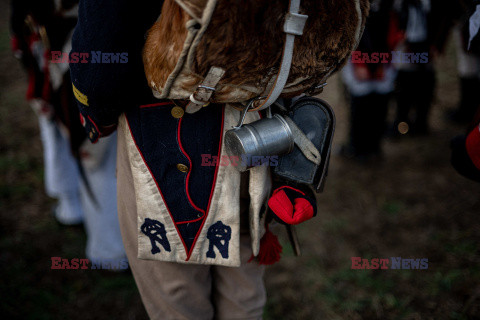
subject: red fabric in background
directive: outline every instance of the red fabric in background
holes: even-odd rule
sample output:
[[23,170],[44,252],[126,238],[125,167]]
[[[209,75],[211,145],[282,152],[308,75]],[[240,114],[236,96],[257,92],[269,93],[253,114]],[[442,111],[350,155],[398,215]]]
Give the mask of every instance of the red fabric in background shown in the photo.
[[469,156],[476,168],[480,170],[480,125],[474,129],[467,137],[466,142],[466,149]]
[[399,43],[403,41],[405,38],[405,32],[400,29],[399,26],[399,20],[397,15],[392,13],[390,16],[390,21],[388,37],[388,45],[391,50],[395,50],[395,49]]
[[13,36],[11,39],[11,48],[13,52],[20,50],[19,41],[18,37],[17,36]]

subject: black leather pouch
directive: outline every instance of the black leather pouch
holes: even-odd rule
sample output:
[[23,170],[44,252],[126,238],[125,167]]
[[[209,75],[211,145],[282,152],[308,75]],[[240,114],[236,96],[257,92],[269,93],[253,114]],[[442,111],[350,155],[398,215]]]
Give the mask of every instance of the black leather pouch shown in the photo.
[[304,97],[294,102],[287,114],[303,132],[316,147],[320,151],[322,159],[319,166],[308,160],[296,145],[294,149],[291,153],[283,155],[279,158],[278,166],[275,167],[274,172],[279,177],[298,183],[310,185],[318,192],[322,192],[324,187],[328,169],[332,143],[335,127],[335,117],[332,108],[324,101],[320,99],[311,97]]

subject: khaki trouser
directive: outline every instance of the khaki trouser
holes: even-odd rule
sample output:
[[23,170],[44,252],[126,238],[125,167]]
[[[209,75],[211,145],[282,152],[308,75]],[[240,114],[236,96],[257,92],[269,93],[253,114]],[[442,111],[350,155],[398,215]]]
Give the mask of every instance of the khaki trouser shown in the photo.
[[[195,265],[147,260],[141,260],[137,258],[137,242],[138,234],[136,205],[132,174],[127,154],[125,139],[121,133],[118,136],[117,175],[118,211],[121,231],[123,240],[130,266],[147,312],[152,319],[261,319],[266,298],[263,280],[264,267],[254,262],[247,263],[252,253],[248,228],[241,236],[241,254],[242,266],[237,268],[205,265]],[[248,208],[248,204],[243,208]]]

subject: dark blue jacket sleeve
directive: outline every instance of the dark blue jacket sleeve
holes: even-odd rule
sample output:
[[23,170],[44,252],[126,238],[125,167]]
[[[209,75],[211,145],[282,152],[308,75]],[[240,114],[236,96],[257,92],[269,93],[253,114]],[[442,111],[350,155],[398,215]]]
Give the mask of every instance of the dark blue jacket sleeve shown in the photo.
[[154,23],[160,14],[163,1],[95,0],[81,0],[79,6],[79,17],[72,41],[72,50],[70,54],[70,66],[73,89],[89,138],[94,142],[102,135],[102,127],[113,126],[117,123],[118,116],[130,106],[135,105],[135,98],[149,91],[143,69],[142,51],[147,31]]

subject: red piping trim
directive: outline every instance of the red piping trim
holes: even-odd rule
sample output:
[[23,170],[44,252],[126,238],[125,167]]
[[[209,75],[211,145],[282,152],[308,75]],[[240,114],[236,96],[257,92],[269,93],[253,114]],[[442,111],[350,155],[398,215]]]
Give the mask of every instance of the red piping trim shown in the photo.
[[200,216],[202,217],[196,219],[187,221],[176,222],[174,223],[178,225],[182,224],[193,223],[203,219],[204,217],[204,215]]
[[146,108],[160,106],[171,105],[175,105],[171,102],[162,102],[158,103],[144,105],[141,105],[140,108]]
[[97,131],[98,134],[100,134],[100,132],[97,125],[96,124],[91,118],[88,114],[87,117],[89,120],[93,125]]
[[[217,161],[216,165],[216,169],[212,186],[209,200],[205,217],[195,238],[192,244],[192,246],[189,253],[188,254],[186,261],[189,261],[190,258],[196,243],[201,232],[207,219],[211,203],[212,197],[213,199],[213,194],[216,183],[219,167],[219,161]],[[222,149],[223,135],[224,126],[225,108],[222,108],[222,123],[220,132],[219,145],[218,156],[220,159]]]
[[[155,178],[142,153],[139,148],[137,143],[133,135],[127,116],[125,115],[126,120],[132,139],[133,140],[136,147],[152,177],[157,187],[167,210],[169,214],[177,232],[177,234],[182,242],[183,245],[186,253],[187,253],[187,262],[188,260],[190,255],[191,254],[187,252],[187,247],[182,237],[170,211],[168,207],[162,192]],[[192,247],[193,249],[193,244]]]
[[82,126],[85,127],[86,123],[85,119],[81,112],[79,112],[79,116],[80,120]]
[[181,142],[181,134],[180,136],[181,130],[181,125],[183,118],[180,118],[178,123],[177,132],[177,140],[182,153],[188,160],[189,164],[189,168],[188,173],[186,179],[186,187],[185,185],[186,193],[187,197],[192,207],[196,210],[202,212],[204,216],[205,215],[205,211],[194,204],[193,201],[190,196],[189,189],[189,180],[192,169],[192,164],[191,160],[189,156],[184,149]]
[[97,125],[96,124],[91,118],[88,114],[87,116],[89,120],[93,125],[97,131],[97,139],[94,139],[96,140],[91,142],[94,144],[99,141],[98,140],[101,134],[100,130],[99,130]]

